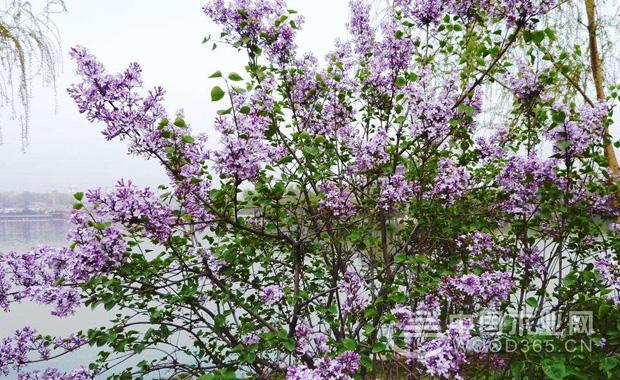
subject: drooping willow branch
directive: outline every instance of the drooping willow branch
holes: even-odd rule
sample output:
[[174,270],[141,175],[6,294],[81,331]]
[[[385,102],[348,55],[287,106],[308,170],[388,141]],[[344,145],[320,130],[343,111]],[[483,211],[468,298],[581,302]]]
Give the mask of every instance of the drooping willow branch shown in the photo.
[[46,0],[44,8],[39,12],[34,11],[30,2],[21,0],[13,0],[4,9],[0,9],[0,110],[8,110],[7,114],[11,117],[19,120],[22,150],[26,148],[28,144],[29,115],[31,92],[31,83],[33,79],[38,77],[42,79],[43,84],[55,86],[55,82],[60,62],[61,52],[59,36],[57,29],[50,17],[52,14],[65,11],[65,5],[63,0]]

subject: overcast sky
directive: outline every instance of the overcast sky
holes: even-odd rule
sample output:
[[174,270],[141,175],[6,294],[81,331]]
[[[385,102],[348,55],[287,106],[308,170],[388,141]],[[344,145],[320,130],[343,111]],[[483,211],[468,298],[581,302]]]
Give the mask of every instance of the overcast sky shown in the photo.
[[[209,131],[217,108],[209,99],[210,88],[217,82],[207,77],[216,70],[242,72],[245,56],[230,49],[211,50],[209,45],[200,44],[205,36],[219,31],[200,10],[207,0],[108,0],[104,1],[84,0],[66,0],[68,12],[55,17],[61,36],[63,52],[63,71],[57,82],[56,101],[53,90],[34,84],[31,110],[30,143],[26,153],[22,154],[17,121],[6,119],[0,120],[5,145],[0,146],[0,191],[76,191],[100,186],[109,187],[120,178],[130,178],[140,185],[155,186],[166,179],[156,164],[126,155],[124,143],[105,141],[100,132],[100,125],[91,124],[77,112],[77,108],[67,95],[65,89],[76,80],[73,63],[67,56],[69,48],[77,44],[87,47],[102,61],[111,72],[122,70],[129,62],[136,61],[142,64],[145,86],[162,85],[167,91],[165,104],[170,114],[183,107],[187,119],[196,130]],[[306,22],[299,39],[300,51],[313,51],[320,59],[331,49],[335,38],[345,36],[346,30],[344,23],[348,14],[348,0],[288,0],[289,6],[305,16]],[[217,143],[217,135],[210,142]]]

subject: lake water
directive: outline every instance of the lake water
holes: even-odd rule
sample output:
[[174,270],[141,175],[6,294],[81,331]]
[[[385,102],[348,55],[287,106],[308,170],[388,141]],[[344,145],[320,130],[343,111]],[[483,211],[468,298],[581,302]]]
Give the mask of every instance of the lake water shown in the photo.
[[[37,329],[40,333],[53,335],[64,336],[89,327],[105,325],[107,320],[107,314],[101,311],[81,310],[71,317],[59,318],[51,316],[47,307],[28,303],[12,306],[11,312],[6,313],[0,309],[0,338],[13,334],[15,330],[20,329],[27,325]],[[60,220],[45,220],[11,221],[0,220],[0,252],[6,252],[11,251],[22,252],[34,246],[42,245],[63,246],[66,242],[65,237],[70,225]],[[69,370],[83,365],[85,366],[95,358],[95,352],[90,349],[84,349],[47,363],[30,367],[36,369],[54,367],[63,370]],[[6,379],[17,379],[16,374],[10,374]]]

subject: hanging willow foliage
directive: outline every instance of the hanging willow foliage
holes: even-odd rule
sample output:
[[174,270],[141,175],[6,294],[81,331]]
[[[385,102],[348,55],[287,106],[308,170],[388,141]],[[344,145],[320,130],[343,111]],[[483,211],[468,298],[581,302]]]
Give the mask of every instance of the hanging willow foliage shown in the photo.
[[[30,1],[16,0],[7,0],[0,10],[0,116],[7,114],[13,119],[18,120],[21,131],[21,137],[22,149],[25,150],[28,144],[29,106],[31,95],[31,82],[36,78],[40,78],[45,85],[55,85],[55,79],[59,68],[61,53],[58,30],[49,16],[66,10],[64,0],[45,0],[41,9],[35,9]],[[0,144],[2,144],[2,136],[0,132]]]

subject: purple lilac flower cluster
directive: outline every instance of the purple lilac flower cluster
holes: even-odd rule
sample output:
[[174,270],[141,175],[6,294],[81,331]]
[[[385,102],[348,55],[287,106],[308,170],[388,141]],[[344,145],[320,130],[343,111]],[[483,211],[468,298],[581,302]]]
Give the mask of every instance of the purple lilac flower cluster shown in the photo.
[[273,100],[269,95],[273,90],[274,83],[273,78],[269,77],[264,80],[252,96],[246,96],[242,94],[232,94],[233,105],[235,109],[248,109],[248,112],[235,114],[234,116],[220,116],[215,121],[215,127],[223,135],[220,142],[221,148],[212,152],[216,163],[215,168],[221,175],[233,177],[239,182],[256,178],[263,163],[272,162],[280,158],[283,153],[282,149],[275,148],[266,142],[264,135],[270,124],[270,119],[266,115],[273,109]]
[[[364,62],[367,67],[369,75],[364,79],[364,83],[371,93],[389,93],[395,90],[394,78],[409,67],[415,46],[411,38],[402,32],[393,16],[386,17],[380,26],[381,39],[377,38],[376,29],[370,24],[370,6],[365,0],[351,1],[351,18],[348,25],[352,40],[353,50],[357,54],[356,63]],[[369,96],[368,101],[373,102],[377,101],[377,96]]]
[[272,60],[281,64],[288,62],[294,55],[296,48],[294,40],[297,29],[303,24],[303,18],[296,15],[283,23],[281,17],[287,17],[285,0],[235,0],[231,1],[219,0],[214,0],[203,7],[203,11],[210,19],[223,28],[224,38],[227,42],[234,45],[242,41],[249,47],[264,49]]
[[554,141],[554,152],[559,154],[564,157],[574,157],[582,154],[589,148],[603,141],[605,131],[604,126],[604,121],[608,113],[608,107],[606,102],[602,101],[592,106],[586,104],[579,109],[580,121],[575,121],[570,118],[571,113],[569,107],[563,103],[557,102],[553,105],[554,111],[563,116],[564,121],[560,123],[547,132],[547,137]]
[[[8,375],[10,370],[18,371],[31,360],[45,360],[51,357],[52,349],[62,349],[66,351],[72,351],[81,347],[86,343],[85,339],[72,335],[64,339],[58,338],[50,342],[48,342],[33,329],[29,327],[24,328],[16,331],[13,336],[3,338],[0,342],[0,375]],[[38,371],[27,373],[20,373],[18,378],[28,380],[32,379],[51,380],[82,380],[91,379],[95,376],[91,371],[82,368],[71,372],[62,373],[54,369],[48,369],[42,372]]]
[[281,300],[285,296],[281,286],[277,285],[270,285],[263,288],[260,295],[262,302],[266,305],[270,305]]
[[530,104],[541,98],[542,95],[543,97],[544,85],[541,79],[541,73],[537,73],[533,72],[529,64],[524,61],[519,61],[517,64],[518,74],[510,74],[506,76],[506,81],[518,99],[525,104]]
[[492,235],[476,231],[475,231],[468,234],[459,236],[456,242],[457,246],[465,249],[468,253],[471,259],[483,268],[490,269],[493,263],[497,261],[498,259],[507,257],[509,253],[508,249],[497,244],[494,240]]
[[501,13],[505,18],[508,25],[530,27],[534,25],[536,19],[544,15],[556,4],[556,0],[501,0],[502,6]]
[[92,190],[86,193],[86,198],[92,206],[91,212],[96,216],[97,220],[117,223],[129,229],[136,228],[144,229],[145,235],[155,241],[164,242],[171,236],[173,222],[172,211],[169,206],[162,203],[150,188],[140,189],[133,185],[131,181],[126,182],[122,180],[116,184],[114,191],[104,195],[100,189]]
[[355,211],[351,192],[339,186],[333,182],[325,182],[321,184],[320,189],[324,194],[324,198],[319,202],[320,208],[329,215],[340,220],[347,220],[355,215]]
[[441,330],[441,321],[439,320],[440,310],[440,304],[438,299],[429,293],[424,299],[417,304],[417,307],[414,312],[410,307],[398,304],[390,311],[397,320],[397,327],[401,332],[405,334],[406,342],[412,350],[415,346],[417,341],[425,338],[427,333],[435,334]]
[[70,53],[71,57],[77,61],[77,72],[83,79],[82,83],[69,87],[68,92],[77,104],[81,113],[85,113],[89,121],[101,121],[105,126],[103,133],[108,140],[116,138],[129,141],[129,153],[143,157],[158,159],[166,169],[171,180],[176,184],[175,195],[188,214],[198,223],[198,229],[203,228],[214,219],[205,211],[204,203],[210,183],[204,176],[203,164],[208,157],[208,151],[205,147],[206,135],[192,136],[190,127],[179,117],[172,123],[168,121],[166,113],[162,105],[164,90],[158,87],[151,91],[144,97],[136,90],[142,86],[141,69],[136,63],[132,64],[123,73],[115,75],[107,74],[102,64],[83,47],[73,47]]
[[356,270],[349,270],[344,273],[343,280],[339,283],[338,287],[345,297],[342,303],[342,308],[345,315],[349,315],[353,313],[356,313],[364,309],[369,303],[368,291],[366,282]]
[[195,256],[202,257],[206,264],[206,265],[213,275],[217,276],[220,271],[225,267],[226,267],[227,263],[225,260],[217,258],[210,250],[202,247],[194,248],[193,247],[192,252]]
[[487,138],[481,136],[476,139],[477,147],[483,159],[498,159],[503,157],[506,153],[504,146],[506,142],[510,132],[509,128],[501,127],[495,131],[492,135]]
[[496,177],[500,190],[504,193],[506,197],[500,204],[500,208],[507,213],[516,214],[531,215],[537,208],[537,204],[539,200],[538,191],[547,181],[552,181],[556,178],[555,171],[555,160],[540,160],[536,154],[532,154],[527,157],[517,155],[510,157],[502,170]]
[[[89,205],[89,211],[74,209],[69,219],[73,226],[68,235],[68,239],[72,244],[72,248],[60,248],[40,247],[22,254],[11,252],[5,255],[0,255],[0,306],[7,310],[11,302],[19,302],[25,299],[53,306],[52,315],[63,317],[73,313],[80,303],[79,293],[75,287],[61,285],[87,281],[95,276],[108,272],[123,262],[127,246],[123,235],[138,229],[142,230],[155,241],[166,241],[171,234],[172,210],[156,198],[150,189],[138,189],[129,182],[120,181],[110,194],[102,195],[100,190],[89,191],[86,195]],[[15,290],[8,296],[12,285],[16,286]]]
[[349,33],[350,33],[353,39],[356,53],[363,56],[371,52],[374,44],[374,31],[371,25],[370,12],[371,8],[369,2],[362,0],[353,0],[349,2],[351,16],[347,25]]
[[[444,80],[440,91],[435,91],[432,86],[432,78],[429,67],[423,67],[419,74],[420,76],[418,80],[408,85],[404,90],[411,108],[411,114],[417,121],[411,124],[411,137],[416,138],[421,137],[430,142],[436,144],[442,143],[447,137],[451,130],[451,120],[457,117],[457,111],[453,108],[459,97],[460,92],[454,76],[449,76]],[[428,96],[436,92],[436,96]]]
[[385,131],[381,130],[374,135],[370,140],[363,142],[359,147],[354,147],[355,161],[351,167],[352,172],[363,172],[371,170],[386,162],[388,158],[388,154],[386,151],[389,141],[388,135]]
[[77,74],[83,77],[83,82],[72,86],[67,90],[78,106],[81,113],[85,113],[89,121],[102,121],[106,127],[102,133],[109,140],[118,137],[122,139],[129,139],[131,153],[148,157],[157,152],[161,152],[165,140],[161,138],[161,131],[157,129],[156,123],[167,115],[161,103],[164,92],[162,88],[156,88],[148,93],[146,97],[141,96],[134,90],[142,86],[141,69],[137,63],[132,63],[123,73],[115,75],[107,74],[102,64],[83,47],[73,47],[70,52],[71,57],[77,62]]
[[608,298],[614,301],[615,305],[620,307],[620,266],[616,260],[609,258],[600,258],[595,261],[595,267],[599,274],[603,282],[612,292],[608,294]]
[[55,283],[67,273],[65,268],[75,263],[68,264],[71,257],[72,251],[65,249],[60,249],[41,247],[22,254],[11,252],[4,254],[0,254],[0,305],[7,312],[12,303],[18,303],[25,299],[53,306],[52,314],[58,316],[65,316],[71,314],[80,305],[80,298],[77,290],[67,287],[58,287]]
[[244,335],[240,338],[241,343],[245,344],[243,345],[247,345],[258,344],[261,340],[261,338],[259,334],[255,332],[254,332]]
[[352,376],[359,370],[360,358],[358,354],[354,352],[345,352],[333,359],[321,358],[315,360],[314,369],[304,365],[291,366],[287,369],[286,380],[353,380]]
[[395,87],[394,79],[398,74],[402,73],[409,68],[412,59],[415,46],[411,38],[405,34],[399,33],[399,27],[394,17],[388,17],[381,25],[382,40],[375,44],[373,54],[369,64],[371,71],[369,82],[375,86],[375,90],[384,88],[393,90]]
[[465,319],[460,319],[451,323],[448,327],[448,331],[439,335],[438,337],[421,345],[417,351],[417,359],[425,368],[427,374],[433,376],[438,376],[444,378],[452,378],[462,380],[460,373],[462,365],[467,361],[466,350],[467,345],[471,337],[471,332],[474,326],[471,320]]
[[35,330],[29,327],[26,327],[15,332],[13,336],[3,338],[0,344],[0,374],[7,376],[10,369],[16,370],[29,361],[32,354],[35,353],[42,358],[48,358],[50,355],[50,350],[46,346],[44,340],[39,336]]
[[510,273],[500,272],[486,272],[481,275],[471,274],[465,274],[460,276],[450,277],[446,276],[442,278],[442,282],[440,286],[440,292],[445,295],[448,300],[455,303],[471,305],[476,305],[498,307],[500,303],[507,300],[516,284],[512,279]]
[[420,186],[409,181],[405,176],[401,170],[397,170],[397,172],[388,179],[386,178],[382,178],[381,183],[381,190],[379,198],[377,202],[377,207],[386,211],[397,205],[406,203],[420,190]]
[[438,164],[438,171],[430,196],[435,197],[444,201],[449,204],[453,204],[458,199],[463,197],[471,187],[470,176],[465,167],[457,166],[450,158],[441,158]]
[[420,25],[428,25],[437,22],[442,14],[447,13],[451,13],[459,16],[463,18],[467,18],[482,11],[496,17],[503,16],[509,25],[531,27],[535,22],[536,18],[545,15],[555,4],[556,0],[502,0],[498,1],[484,0],[399,0],[395,2],[403,11],[406,15],[412,17]]
[[400,6],[406,16],[415,19],[420,26],[424,26],[437,23],[442,15],[446,10],[446,0],[396,0],[395,5]]
[[56,369],[51,368],[41,371],[35,371],[24,373],[18,373],[18,380],[91,380],[96,376],[92,371],[85,368],[81,368],[64,373]]
[[315,332],[311,325],[305,322],[298,325],[294,335],[297,343],[295,351],[300,354],[306,354],[310,353],[319,354],[325,354],[329,349],[327,345],[327,336],[324,334],[319,332]]
[[518,261],[523,267],[527,271],[533,271],[543,275],[546,271],[546,268],[543,255],[541,254],[540,250],[535,247],[530,247],[532,248],[523,249],[517,257]]

